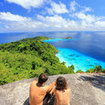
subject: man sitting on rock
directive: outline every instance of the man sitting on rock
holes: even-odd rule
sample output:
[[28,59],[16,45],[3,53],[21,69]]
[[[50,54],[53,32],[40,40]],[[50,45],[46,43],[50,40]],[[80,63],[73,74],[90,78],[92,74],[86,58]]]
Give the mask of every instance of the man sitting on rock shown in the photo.
[[33,81],[30,86],[30,105],[43,105],[43,100],[47,92],[49,92],[54,88],[55,84],[55,83],[54,81],[51,85],[47,86],[44,85],[48,79],[48,76],[47,75],[42,73],[39,77],[38,80],[39,81]]

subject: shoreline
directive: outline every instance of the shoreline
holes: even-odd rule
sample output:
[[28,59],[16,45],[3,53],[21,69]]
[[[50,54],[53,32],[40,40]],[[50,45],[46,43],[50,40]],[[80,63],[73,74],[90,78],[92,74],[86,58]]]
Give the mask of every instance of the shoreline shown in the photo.
[[[97,65],[103,67],[101,68],[105,68],[104,64],[105,66],[105,62],[103,61],[101,61],[89,56],[87,56],[74,50],[67,48],[58,48],[54,46],[57,50],[58,52],[55,54],[59,59],[61,63],[64,62],[65,62],[65,64],[67,67],[73,65],[74,65],[75,69],[74,70],[75,72],[79,70],[83,70],[81,71],[85,72],[89,69],[93,68]],[[77,60],[78,61],[77,63],[74,61],[73,60],[74,63],[70,63],[70,60],[66,59],[69,58],[69,55],[66,54],[64,55],[65,52],[64,51],[61,55],[59,49],[61,50],[62,49],[66,49],[72,51],[73,51],[74,54],[71,55],[71,59],[72,58],[75,59],[76,58],[77,59],[77,57],[73,57],[75,58],[72,57],[74,55],[78,56],[78,55],[82,57],[80,58],[85,58],[83,59],[80,59],[80,61]],[[51,42],[54,41],[52,42],[58,41],[56,37],[55,39],[52,40],[47,39],[49,40],[47,40],[43,42],[48,42],[49,43],[51,41]],[[81,64],[78,63],[79,62],[81,61],[82,63],[83,63],[81,67]],[[66,58],[64,57],[63,56],[63,55],[67,57]],[[85,59],[86,59],[86,61],[84,60]],[[63,40],[65,40],[64,38]],[[68,51],[67,53],[69,53]],[[84,62],[82,62],[83,60]],[[84,63],[84,67],[83,65]]]
[[[81,53],[78,53],[78,52],[67,48],[57,48],[58,51],[60,49],[61,51],[62,52],[59,51],[56,55],[59,59],[61,62],[65,62],[65,64],[67,67],[73,65],[74,65],[75,69],[74,70],[75,72],[79,70],[83,70],[81,71],[85,72],[89,69],[93,68],[97,65],[94,63],[98,63],[96,64],[102,66],[102,68],[105,68],[105,62],[97,60],[89,56],[86,56]],[[70,54],[72,53],[73,53],[75,54],[70,57]],[[80,57],[75,57],[78,56]],[[71,51],[71,53],[69,52]],[[70,60],[71,58],[71,62]],[[80,62],[81,60],[81,64]],[[94,66],[91,66],[92,65]]]

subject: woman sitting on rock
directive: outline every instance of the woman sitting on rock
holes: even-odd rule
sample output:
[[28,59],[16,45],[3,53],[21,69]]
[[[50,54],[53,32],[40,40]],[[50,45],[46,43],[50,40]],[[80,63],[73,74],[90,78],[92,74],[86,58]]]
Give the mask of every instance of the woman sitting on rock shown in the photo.
[[55,89],[52,90],[51,94],[54,93],[55,94],[55,98],[54,105],[70,105],[70,98],[71,92],[70,88],[68,88],[67,82],[65,78],[61,76],[59,77],[58,77],[56,81],[56,85]]

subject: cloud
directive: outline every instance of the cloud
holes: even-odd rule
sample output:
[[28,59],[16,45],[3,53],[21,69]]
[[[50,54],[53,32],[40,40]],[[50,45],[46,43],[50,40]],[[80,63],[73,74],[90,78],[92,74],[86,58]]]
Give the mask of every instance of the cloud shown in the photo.
[[70,4],[70,11],[76,11],[76,5],[77,5],[79,4],[75,1],[72,1]]
[[19,5],[26,9],[30,9],[32,7],[37,8],[41,6],[46,0],[5,0],[8,1],[10,3],[14,3]]
[[19,21],[17,22],[22,21],[30,21],[31,19],[32,18],[28,18],[17,15],[12,14],[9,12],[0,12],[0,18],[1,20],[12,21]]
[[54,3],[56,2],[51,2],[51,8],[47,8],[47,10],[49,14],[59,14],[68,13],[69,12],[67,8],[66,9],[66,5],[60,2],[58,3],[60,4]]
[[87,14],[87,16],[85,13],[79,12],[81,13],[77,13],[76,12],[75,17],[77,17],[77,20],[76,20],[69,18],[66,19],[61,16],[57,15],[51,16],[45,16],[37,15],[37,17],[41,23],[43,23],[46,27],[48,29],[52,30],[56,30],[69,31],[67,30],[72,31],[96,31],[105,30],[105,20],[104,22],[105,17],[99,17],[92,15]]
[[89,7],[79,5],[75,0],[73,1],[71,1],[70,4],[70,12],[75,12],[79,11],[80,13],[80,11],[85,13],[86,12],[94,11]]
[[43,24],[46,24],[47,28],[46,26],[47,30],[52,31],[62,31],[60,30],[65,31],[69,30],[70,32],[70,30],[73,31],[74,30],[78,30],[78,26],[79,27],[76,21],[68,19],[63,18],[62,16],[56,15],[52,16],[48,16],[44,17],[44,16],[39,15],[37,16]]
[[91,23],[96,21],[96,17],[93,15],[88,15],[90,14],[86,15],[85,13],[79,12],[80,13],[76,13],[75,12],[74,17],[78,17],[77,18],[82,20],[88,23]]
[[98,16],[82,13],[84,12],[79,12],[72,14],[72,18],[73,17],[78,20],[75,21],[79,24],[80,24],[81,30],[84,30],[89,31],[87,30],[92,31],[105,31],[105,17],[104,16],[102,17],[103,16]]
[[[68,9],[66,5],[61,2],[57,3],[51,1],[50,3],[50,7],[49,8],[47,4],[47,14],[39,15],[41,14],[39,10],[38,12],[39,13],[34,15],[37,17],[33,18],[29,17],[21,16],[17,14],[13,14],[9,12],[0,12],[0,32],[4,32],[8,31],[9,32],[18,31],[18,32],[26,31],[30,32],[28,31],[93,31],[98,30],[96,31],[105,30],[105,17],[103,16],[98,16],[92,15],[89,13],[94,11],[93,10],[92,8],[79,5],[76,1],[72,1],[70,4],[70,9]],[[30,8],[34,6],[28,4],[28,7],[26,6],[25,8]],[[33,2],[30,0],[26,0],[28,2]],[[19,1],[17,0],[13,1],[15,2]],[[19,2],[24,2],[24,0],[22,1]],[[11,1],[13,0],[9,0],[7,1]],[[43,3],[39,4],[42,5]],[[41,0],[44,1],[46,0]],[[43,12],[45,9],[44,7],[44,9]],[[66,17],[65,15],[66,12]]]
[[83,13],[77,13],[73,15],[79,19],[81,20],[78,21],[70,18],[66,18],[66,19],[61,16],[58,15],[48,16],[37,15],[37,19],[34,19],[34,20],[30,18],[25,17],[18,15],[13,14],[9,12],[5,13],[7,12],[0,12],[0,29],[1,33],[3,31],[7,32],[6,31],[16,32],[16,31],[20,32],[27,31],[25,32],[29,31],[27,32],[34,31],[62,31],[60,30],[65,31],[79,31],[84,30],[89,31],[93,30],[91,31],[100,30],[105,30],[105,20],[104,22],[105,17],[97,17],[93,15],[87,15]]
[[105,21],[98,21],[96,22],[95,23],[96,26],[104,27],[105,29]]
[[105,17],[98,16],[82,13],[84,12],[79,12],[72,14],[72,18],[73,17],[81,20],[78,21],[82,20],[80,21],[85,21],[85,23],[91,23],[91,24],[99,22],[101,23],[102,21],[104,24]]
[[[72,20],[66,19],[58,15],[50,16],[45,16],[45,17],[41,15],[38,15],[36,20],[34,20],[30,18],[24,17],[17,15],[15,15],[9,12],[5,13],[7,12],[1,12],[0,15],[0,21],[2,25],[3,28],[4,26],[4,30],[7,31],[7,30],[10,31],[40,31],[45,30],[43,31],[48,31],[48,30],[52,31],[56,30],[55,31],[59,30],[60,31],[61,29],[64,30],[69,30],[69,28],[72,29],[76,27],[77,26],[76,22]],[[64,29],[62,29],[63,27]]]
[[30,31],[34,30],[39,27],[45,27],[44,24],[43,24],[39,21],[34,20],[28,17],[25,17],[18,15],[13,14],[9,12],[0,12],[0,23],[2,27],[3,27],[2,29],[1,27],[0,30],[4,30],[3,29],[4,27],[5,32],[6,30],[11,31]]
[[91,8],[87,7],[83,7],[83,10],[80,12],[84,12],[82,13],[93,11]]

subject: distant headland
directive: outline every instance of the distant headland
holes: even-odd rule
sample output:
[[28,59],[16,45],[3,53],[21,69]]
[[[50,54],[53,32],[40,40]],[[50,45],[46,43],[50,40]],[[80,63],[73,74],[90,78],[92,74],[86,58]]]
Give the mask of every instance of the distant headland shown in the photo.
[[73,39],[73,37],[65,37],[67,38],[63,38],[66,39]]

